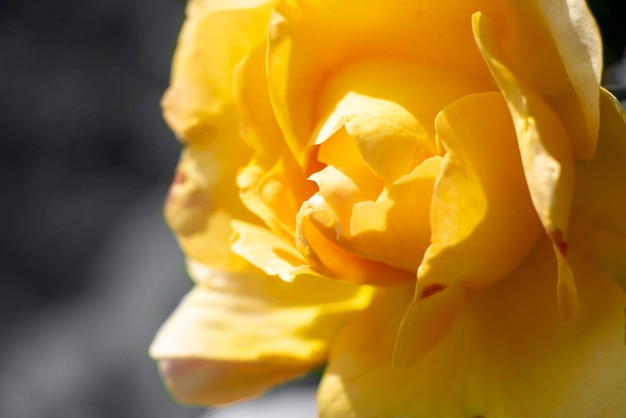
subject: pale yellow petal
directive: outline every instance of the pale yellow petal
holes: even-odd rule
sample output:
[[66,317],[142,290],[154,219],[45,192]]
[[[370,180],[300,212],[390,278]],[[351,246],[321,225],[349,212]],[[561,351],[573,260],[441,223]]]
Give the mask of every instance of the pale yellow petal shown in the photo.
[[200,284],[192,290],[158,333],[150,349],[151,356],[160,362],[165,381],[175,397],[184,402],[208,405],[219,405],[259,395],[277,384],[319,365],[325,360],[329,344],[354,313],[367,305],[370,290],[320,278],[304,277],[289,283],[262,274],[257,270],[234,273],[192,263],[190,272]]

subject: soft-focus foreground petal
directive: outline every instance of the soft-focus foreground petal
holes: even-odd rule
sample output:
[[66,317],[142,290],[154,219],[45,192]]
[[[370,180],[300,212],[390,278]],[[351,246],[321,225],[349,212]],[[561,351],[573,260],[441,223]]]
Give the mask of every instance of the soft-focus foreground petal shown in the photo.
[[570,254],[572,258],[581,257],[599,266],[609,275],[615,279],[626,293],[626,113],[620,103],[606,90],[602,90],[600,106],[601,114],[601,121],[598,148],[593,160],[577,162],[577,179],[570,228],[571,243]]
[[371,306],[351,322],[332,349],[328,365],[319,390],[320,418],[445,417],[451,418],[488,417],[526,418],[531,417],[580,418],[596,417],[621,418],[626,408],[626,346],[624,342],[624,309],[626,297],[610,278],[587,269],[579,284],[581,300],[580,313],[567,324],[562,323],[556,304],[554,281],[557,265],[548,240],[544,239],[517,270],[470,302],[441,342],[418,362],[406,369],[393,368],[391,360],[396,332],[405,310],[411,302],[412,289],[408,286],[379,290]]
[[190,272],[199,283],[187,296],[158,333],[150,349],[151,356],[159,361],[165,381],[175,397],[183,402],[208,405],[219,405],[259,395],[271,387],[320,365],[326,359],[329,343],[353,314],[369,302],[370,289],[342,284],[332,280],[303,276],[287,283],[253,269],[235,274],[222,270],[218,270],[190,261]]
[[233,108],[233,70],[236,64],[255,46],[265,39],[266,28],[273,5],[273,1],[247,1],[225,2],[194,1],[189,4],[187,11],[187,18],[182,28],[173,62],[171,84],[164,96],[162,103],[165,119],[178,137],[186,142],[207,141],[224,131],[237,131],[235,115]]
[[427,3],[393,0],[384,2],[368,0],[364,1],[344,0],[285,0],[278,4],[269,29],[268,76],[271,97],[277,119],[285,135],[287,144],[300,162],[304,161],[311,134],[317,123],[315,117],[318,93],[329,76],[346,65],[367,57],[380,57],[399,61],[412,62],[423,67],[455,69],[462,68],[465,76],[478,79],[491,86],[490,76],[472,41],[469,16],[476,10],[484,10],[494,15],[499,15],[492,2],[459,0]]
[[395,361],[400,365],[410,365],[431,348],[442,338],[470,299],[511,272],[525,257],[542,233],[541,225],[533,209],[525,180],[512,122],[505,102],[499,93],[492,92],[463,97],[443,110],[436,119],[437,133],[448,151],[443,162],[440,176],[435,186],[431,208],[432,242],[419,269],[415,298],[405,317],[399,337]]

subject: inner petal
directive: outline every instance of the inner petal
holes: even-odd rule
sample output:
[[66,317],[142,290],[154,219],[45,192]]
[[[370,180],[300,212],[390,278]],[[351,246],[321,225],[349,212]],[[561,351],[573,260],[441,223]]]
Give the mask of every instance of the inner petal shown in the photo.
[[361,158],[370,169],[388,185],[409,172],[423,160],[437,153],[433,121],[438,112],[457,98],[479,91],[484,88],[479,82],[464,75],[418,65],[408,62],[385,59],[360,60],[345,66],[331,76],[325,84],[319,99],[316,116],[319,122],[311,140],[316,144],[322,144],[320,152],[326,154],[324,143],[343,127],[356,145]]

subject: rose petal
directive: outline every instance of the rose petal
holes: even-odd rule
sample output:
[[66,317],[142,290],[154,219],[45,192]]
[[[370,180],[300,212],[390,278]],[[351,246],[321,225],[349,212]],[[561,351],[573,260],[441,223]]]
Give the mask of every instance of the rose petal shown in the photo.
[[580,256],[602,267],[622,288],[626,293],[626,212],[626,113],[620,103],[606,90],[602,90],[601,99],[601,117],[600,132],[597,152],[592,160],[577,162],[577,179],[574,202],[570,224],[571,232],[570,253],[572,258]]
[[177,169],[177,173],[170,189],[165,206],[165,218],[174,232],[186,255],[202,262],[224,268],[235,268],[241,261],[231,253],[227,241],[232,233],[229,222],[234,217],[253,222],[253,217],[241,203],[235,183],[236,167],[224,162],[229,161],[239,162],[242,156],[234,148],[224,147],[225,143],[217,141],[207,145],[191,144],[184,149]]
[[328,77],[342,67],[365,57],[388,57],[395,60],[417,63],[425,67],[454,69],[463,68],[463,73],[469,78],[475,78],[485,85],[492,86],[491,78],[472,42],[469,16],[476,10],[484,10],[497,15],[493,2],[459,0],[429,3],[427,8],[423,3],[394,0],[385,2],[336,0],[317,1],[306,0],[297,2],[282,2],[278,4],[269,29],[268,74],[270,94],[276,115],[289,147],[300,162],[304,161],[311,134],[317,123],[315,117],[318,95]]
[[239,221],[232,221],[231,226],[234,233],[231,239],[231,248],[233,252],[271,276],[277,276],[286,281],[292,281],[298,273],[311,271],[306,265],[305,261],[292,242],[287,241],[281,237],[274,234],[265,228],[252,224]]
[[546,230],[557,246],[566,239],[570,208],[573,195],[574,169],[572,149],[567,132],[555,113],[524,79],[520,79],[508,65],[507,60],[499,46],[498,36],[489,19],[478,12],[473,19],[476,40],[507,102],[515,125],[525,172],[534,206]]
[[602,48],[599,30],[584,0],[553,1],[549,0],[535,0],[520,2],[505,2],[508,22],[516,22],[505,26],[506,34],[499,39],[507,38],[501,44],[504,52],[515,71],[515,75],[532,85],[539,95],[544,98],[563,122],[572,140],[574,152],[577,158],[591,158],[595,149],[599,119],[598,101],[600,80],[602,73]]
[[385,263],[366,259],[355,255],[341,248],[335,239],[326,237],[318,226],[320,222],[325,224],[324,229],[332,229],[340,228],[333,211],[324,206],[322,197],[315,195],[304,203],[297,217],[296,246],[307,262],[313,269],[324,276],[351,283],[361,284],[388,285],[414,280],[414,273],[402,270]]
[[339,230],[331,223],[325,222],[325,211],[311,211],[310,218],[315,226],[329,239],[352,254],[372,260],[379,261],[409,272],[415,272],[421,262],[424,252],[430,241],[430,227],[429,216],[433,186],[438,175],[442,157],[437,156],[429,158],[408,174],[401,177],[391,185],[389,189],[374,194],[370,189],[377,186],[376,181],[359,181],[347,176],[339,170],[329,167],[312,177],[320,187],[319,195],[330,210],[335,213],[341,226]]
[[233,70],[236,64],[256,45],[264,41],[269,16],[273,6],[272,2],[239,1],[226,6],[226,2],[195,1],[189,4],[185,22],[181,31],[173,62],[171,85],[163,97],[162,104],[165,119],[178,137],[186,142],[205,142],[219,136],[237,131],[236,116],[232,106],[233,96]]
[[316,190],[315,184],[307,180],[306,175],[286,148],[281,154],[273,165],[263,163],[254,158],[238,176],[238,185],[241,191],[241,198],[245,205],[262,218],[271,229],[280,235],[294,238],[296,225],[296,216],[302,203],[313,195]]
[[[316,144],[321,144],[319,153],[324,153],[327,139],[337,134],[342,126],[358,149],[360,157],[371,170],[388,185],[409,172],[422,161],[438,152],[435,142],[434,118],[441,109],[462,96],[483,90],[487,87],[464,73],[453,72],[400,61],[379,58],[356,61],[339,68],[326,82],[318,100],[317,111],[320,121],[313,135]],[[339,167],[344,157],[339,153],[325,163]]]
[[432,242],[418,271],[418,281],[415,298],[408,311],[399,336],[396,357],[398,364],[409,365],[434,346],[444,335],[469,299],[508,274],[524,259],[541,234],[541,227],[533,209],[525,181],[512,123],[504,100],[499,93],[484,93],[465,97],[450,105],[439,114],[436,123],[437,131],[448,152],[445,157],[440,177],[436,183],[431,210]]
[[378,291],[371,306],[356,317],[347,327],[331,350],[330,358],[318,394],[321,418],[390,417],[565,417],[582,418],[598,416],[619,417],[626,408],[626,346],[623,341],[623,313],[626,297],[609,278],[589,269],[580,281],[581,312],[566,325],[561,322],[554,300],[555,292],[552,278],[556,275],[556,263],[548,241],[544,240],[514,272],[469,303],[441,342],[420,360],[408,369],[393,368],[391,363],[395,334],[405,310],[411,301],[412,289],[406,286]]
[[343,284],[326,279],[307,277],[287,283],[252,270],[235,274],[190,262],[190,272],[200,284],[193,289],[158,333],[150,349],[151,356],[160,361],[167,385],[180,401],[210,405],[229,403],[241,399],[259,395],[273,386],[319,365],[325,359],[329,344],[353,313],[365,307],[369,299],[369,289]]

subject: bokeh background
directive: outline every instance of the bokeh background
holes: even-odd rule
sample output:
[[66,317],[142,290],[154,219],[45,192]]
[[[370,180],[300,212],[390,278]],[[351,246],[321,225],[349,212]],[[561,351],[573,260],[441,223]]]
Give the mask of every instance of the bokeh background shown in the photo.
[[[146,351],[155,332],[190,286],[177,245],[163,222],[161,207],[181,149],[160,116],[159,99],[168,82],[171,57],[183,16],[185,0],[92,0],[88,2],[33,0],[0,2],[0,195],[0,418],[74,418],[197,417],[208,412],[197,408],[182,408],[171,401],[163,389],[154,365]],[[626,70],[622,60],[626,33],[623,29],[624,2],[597,2],[593,4],[609,40],[606,59],[613,65],[607,73],[607,82],[626,97]],[[281,388],[292,399],[303,396],[300,407],[314,408],[309,395]],[[243,417],[244,411],[236,409],[228,416]],[[253,416],[262,416],[263,406]]]
[[146,352],[153,335],[190,286],[177,245],[164,224],[161,213],[162,203],[179,154],[179,146],[160,116],[159,99],[168,82],[170,63],[185,5],[183,0],[95,0],[80,2],[69,0],[33,0],[0,2],[0,114],[2,130],[0,145],[0,333],[0,418],[52,418],[197,417],[201,410],[174,405],[163,389],[156,369]]

